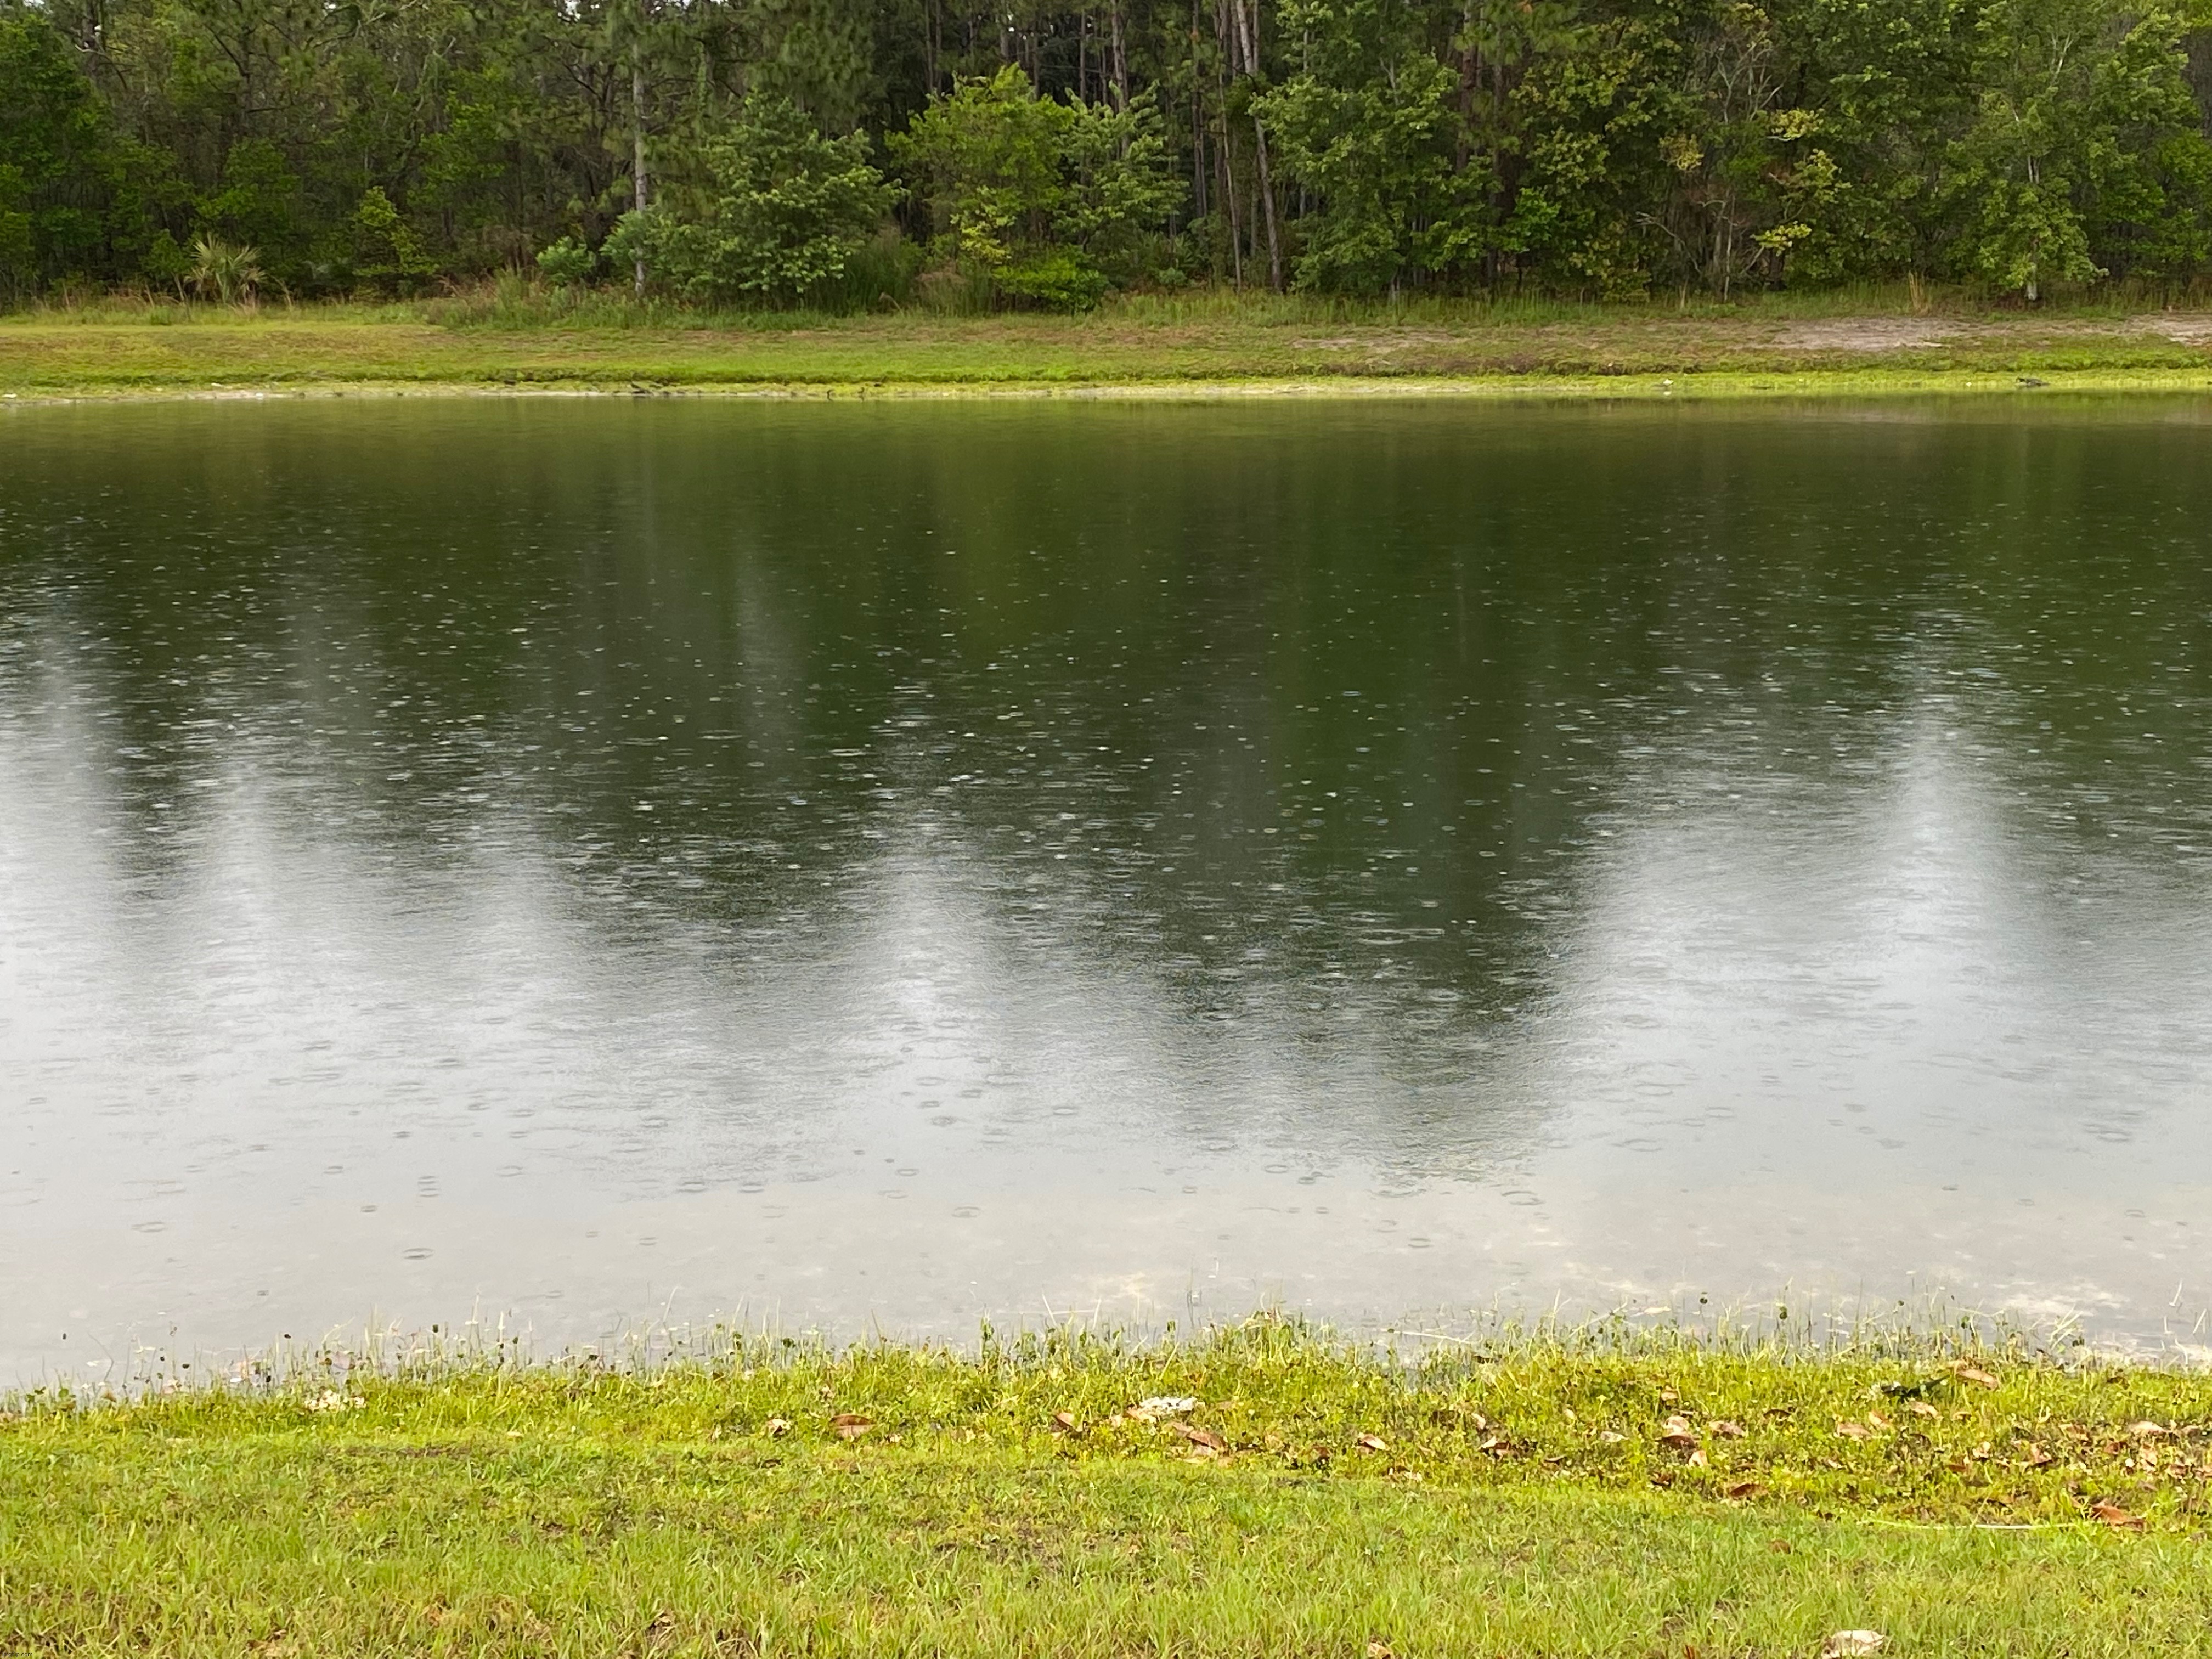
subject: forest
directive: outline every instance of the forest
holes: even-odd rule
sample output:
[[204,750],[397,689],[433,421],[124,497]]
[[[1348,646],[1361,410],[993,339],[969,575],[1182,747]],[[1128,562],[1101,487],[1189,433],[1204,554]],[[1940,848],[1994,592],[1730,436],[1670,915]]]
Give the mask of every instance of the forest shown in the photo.
[[2212,252],[2212,11],[2139,0],[0,0],[0,296],[126,290],[240,301],[417,295],[492,279],[758,308],[1083,309],[1109,292],[1213,285],[1362,295],[1523,294],[1616,300],[1877,282],[1963,283],[2025,303],[2106,283],[2172,293],[2202,279]]

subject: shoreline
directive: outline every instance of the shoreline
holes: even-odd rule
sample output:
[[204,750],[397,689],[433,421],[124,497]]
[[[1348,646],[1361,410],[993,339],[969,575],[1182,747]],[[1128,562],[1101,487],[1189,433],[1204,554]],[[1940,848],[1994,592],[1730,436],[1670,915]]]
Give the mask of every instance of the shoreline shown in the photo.
[[1194,402],[1252,400],[1474,401],[1700,403],[1748,401],[2078,396],[2204,396],[2212,393],[2212,371],[2044,371],[2029,378],[2007,372],[1806,369],[1765,373],[1706,372],[1672,375],[1266,378],[1199,380],[838,380],[676,382],[431,380],[283,381],[257,386],[85,386],[0,394],[0,408],[180,403],[392,401],[408,398],[627,399],[824,403],[966,401]]
[[2212,313],[2086,314],[1810,313],[1780,303],[1719,314],[1605,307],[1531,311],[1441,307],[1431,314],[1352,316],[1259,299],[1176,311],[1136,302],[1073,318],[1024,313],[957,319],[908,313],[838,318],[645,316],[587,322],[455,314],[437,304],[373,313],[347,308],[165,318],[113,313],[0,318],[0,404],[484,396],[726,398],[757,400],[1455,398],[1562,401],[1709,401],[2027,394],[2169,394],[2212,392]]

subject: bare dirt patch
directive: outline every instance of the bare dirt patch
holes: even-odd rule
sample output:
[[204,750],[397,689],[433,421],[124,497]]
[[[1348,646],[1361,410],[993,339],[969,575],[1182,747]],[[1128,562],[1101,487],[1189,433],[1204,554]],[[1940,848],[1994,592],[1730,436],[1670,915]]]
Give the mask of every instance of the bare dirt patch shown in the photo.
[[2173,312],[2142,314],[2130,319],[2130,327],[2157,335],[2179,343],[2193,344],[2212,344],[2212,313],[2187,313]]
[[1774,337],[1774,345],[1790,350],[1875,353],[1938,345],[1980,331],[1973,325],[1950,319],[1908,316],[1812,319],[1789,324]]
[[1327,350],[1366,350],[1375,352],[1390,352],[1413,347],[1454,343],[1461,337],[1458,334],[1437,330],[1377,330],[1358,335],[1296,339],[1291,343],[1293,349]]

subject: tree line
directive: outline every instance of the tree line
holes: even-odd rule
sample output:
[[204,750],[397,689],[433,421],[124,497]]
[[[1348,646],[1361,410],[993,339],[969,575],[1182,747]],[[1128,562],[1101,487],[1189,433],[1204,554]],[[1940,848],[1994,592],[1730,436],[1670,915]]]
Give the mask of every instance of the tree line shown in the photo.
[[514,270],[561,288],[611,283],[716,305],[1084,307],[1110,289],[1212,283],[1357,295],[1534,292],[1607,298],[1880,280],[1966,283],[2026,297],[2112,279],[2172,289],[2204,276],[2212,243],[2212,0],[0,0],[0,283],[18,298],[70,287],[401,296]]

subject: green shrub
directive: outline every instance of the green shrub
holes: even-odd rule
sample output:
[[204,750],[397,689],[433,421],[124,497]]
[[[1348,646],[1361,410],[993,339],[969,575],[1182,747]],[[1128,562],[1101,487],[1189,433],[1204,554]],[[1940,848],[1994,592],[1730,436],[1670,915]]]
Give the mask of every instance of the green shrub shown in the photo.
[[805,115],[787,100],[749,95],[733,122],[703,143],[699,155],[707,182],[687,197],[624,215],[605,250],[617,260],[643,259],[651,280],[690,300],[797,301],[842,278],[850,260],[882,224],[895,194],[868,161],[868,142],[864,133],[823,138]]
[[951,94],[937,97],[890,146],[915,176],[930,204],[946,262],[988,272],[1000,295],[1058,308],[1081,309],[1095,304],[1116,278],[1133,282],[1145,274],[1144,250],[1183,194],[1181,181],[1170,175],[1159,119],[1148,98],[1139,98],[1124,109],[1038,96],[1019,69],[1009,65],[994,76],[961,82]]
[[1036,252],[1023,261],[1003,267],[994,274],[996,286],[1002,294],[1050,309],[1064,311],[1082,311],[1096,306],[1109,285],[1106,275],[1065,248],[1050,248]]
[[579,285],[589,280],[600,263],[597,252],[573,237],[564,236],[539,252],[535,260],[541,275],[556,288]]

